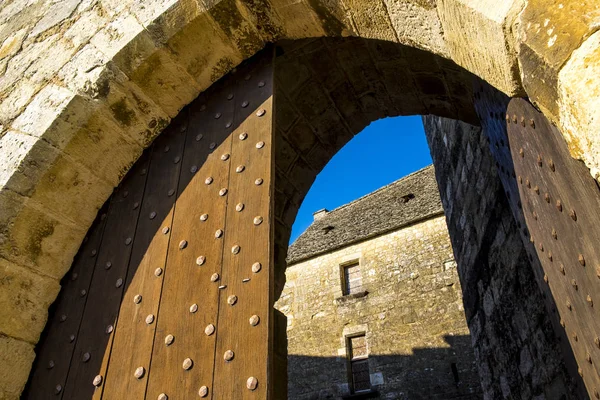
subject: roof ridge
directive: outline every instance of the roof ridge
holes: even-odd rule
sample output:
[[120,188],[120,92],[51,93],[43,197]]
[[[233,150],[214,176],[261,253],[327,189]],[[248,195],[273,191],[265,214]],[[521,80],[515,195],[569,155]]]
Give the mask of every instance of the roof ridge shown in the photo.
[[[430,216],[443,213],[439,190],[436,183],[434,165],[428,165],[357,199],[335,209],[316,221],[312,222],[305,231],[301,233],[289,247],[286,259],[290,265],[297,262],[325,252],[367,239]],[[415,201],[400,201],[400,197],[414,195]],[[331,234],[320,228],[331,226],[335,227]],[[363,218],[365,214],[369,218]]]
[[364,199],[374,195],[383,190],[389,187],[423,171],[430,168],[433,168],[433,164],[430,164],[420,169],[402,177],[379,188],[358,198],[340,206],[328,212],[327,215],[329,215],[334,212],[354,204]]

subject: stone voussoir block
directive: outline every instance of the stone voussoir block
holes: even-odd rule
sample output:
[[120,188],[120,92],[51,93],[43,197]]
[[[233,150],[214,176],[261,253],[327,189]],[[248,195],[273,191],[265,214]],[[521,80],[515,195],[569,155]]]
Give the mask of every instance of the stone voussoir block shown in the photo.
[[64,275],[69,268],[73,258],[84,236],[88,226],[77,227],[47,213],[32,205],[29,199],[9,190],[3,189],[0,193],[0,243],[0,257],[20,265],[26,266],[44,275],[59,279]]
[[0,333],[36,344],[47,320],[48,308],[57,296],[60,289],[60,285],[57,279],[43,275],[0,258]]
[[[91,39],[91,43],[102,53],[109,57],[116,69],[108,79],[111,84],[117,84],[112,88],[117,89],[119,81],[135,85],[128,88],[127,93],[138,87],[141,91],[139,96],[148,104],[153,104],[146,99],[154,99],[159,107],[170,117],[174,117],[179,111],[199,94],[200,89],[193,78],[185,71],[171,55],[171,50],[155,42],[148,32],[137,21],[132,15],[128,15],[106,27]],[[117,99],[117,120],[126,125],[131,122],[132,112],[123,112],[119,108]],[[111,40],[114,34],[121,39],[118,41]],[[129,80],[128,82],[118,73],[123,73]],[[129,107],[136,105],[134,100]],[[110,91],[103,93],[108,96]]]
[[[28,197],[42,209],[63,219],[68,223],[86,228],[94,218],[97,210],[110,194],[113,188],[111,184],[95,175],[87,168],[75,162],[69,157],[43,140],[13,131],[8,131],[0,140],[0,147],[3,151],[4,165],[0,175],[3,189],[12,191],[22,196]],[[72,196],[73,202],[64,202],[65,196]],[[98,208],[90,208],[90,204],[96,204]]]
[[444,39],[442,25],[438,13],[436,9],[435,0],[385,0],[386,5],[391,23],[395,30],[400,43],[428,50],[438,55],[447,56],[447,47]]
[[37,183],[41,178],[44,172],[41,166],[49,165],[53,163],[59,155],[59,151],[47,143],[35,137],[10,130],[8,130],[0,139],[0,145],[2,165],[0,172],[0,183],[2,188],[10,190],[25,196],[30,196],[33,192]]
[[600,30],[586,40],[572,55],[570,59],[560,72],[558,83],[559,126],[573,156],[584,161],[589,168],[592,175],[595,179],[600,181],[600,133],[597,128],[600,120]]
[[[41,165],[43,173],[31,195],[31,200],[44,210],[74,225],[87,229],[95,217],[98,210],[110,195],[114,188],[112,184],[98,177],[87,168],[80,164],[73,161],[68,155],[60,153],[51,165]],[[65,197],[72,200],[68,202],[64,201]]]
[[31,366],[35,357],[34,346],[27,342],[0,335],[0,399],[7,400],[15,400],[19,399],[22,390],[27,380]]
[[61,114],[60,120],[68,122],[69,127],[63,127],[63,131],[68,130],[77,132],[83,127],[91,131],[88,126],[101,119],[106,121],[106,126],[111,128],[102,130],[103,136],[112,136],[119,137],[121,141],[136,143],[142,148],[146,148],[168,123],[169,119],[168,115],[122,72],[112,62],[108,62],[103,54],[93,44],[89,44],[77,54],[74,59],[59,72],[59,76],[68,87],[76,88],[83,88],[82,96],[71,102],[67,110]]
[[593,1],[570,1],[536,0],[528,1],[515,23],[514,30],[518,36],[518,58],[524,87],[528,96],[542,111],[550,119],[557,123],[559,114],[558,93],[558,82],[560,70],[571,57],[574,51],[597,29],[600,18],[600,3]]
[[498,89],[511,96],[523,94],[519,75],[515,46],[515,39],[511,32],[512,24],[524,4],[524,0],[508,0],[499,2],[494,0],[437,0],[437,7],[440,17],[448,50],[449,57],[455,62],[485,80]]

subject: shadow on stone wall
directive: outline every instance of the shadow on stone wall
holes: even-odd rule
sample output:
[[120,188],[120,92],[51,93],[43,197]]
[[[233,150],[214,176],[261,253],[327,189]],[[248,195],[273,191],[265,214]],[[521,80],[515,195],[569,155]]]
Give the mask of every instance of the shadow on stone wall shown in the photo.
[[431,400],[440,399],[482,399],[482,393],[469,335],[460,336],[443,336],[449,347],[425,348],[414,348],[412,354],[370,354],[369,359],[369,370],[374,393],[367,395],[349,395],[348,386],[348,363],[346,357],[319,357],[292,355],[288,356],[288,400],[344,399],[361,399],[365,398],[410,400],[425,399]]

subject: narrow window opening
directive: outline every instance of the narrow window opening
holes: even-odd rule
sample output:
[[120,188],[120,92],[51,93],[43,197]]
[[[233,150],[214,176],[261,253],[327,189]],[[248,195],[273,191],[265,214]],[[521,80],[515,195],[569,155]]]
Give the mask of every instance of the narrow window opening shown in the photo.
[[411,200],[415,198],[415,195],[413,193],[409,193],[409,194],[402,196],[401,195],[402,203],[406,203]]
[[451,363],[452,375],[453,373],[454,380],[456,385],[458,386],[460,382],[458,371],[456,363]]
[[347,344],[349,360],[349,385],[352,393],[358,393],[371,391],[370,375],[369,370],[366,336],[363,333],[358,335],[347,337]]
[[330,226],[323,227],[322,229],[326,235],[328,233],[335,228],[333,227],[335,226],[328,225]]

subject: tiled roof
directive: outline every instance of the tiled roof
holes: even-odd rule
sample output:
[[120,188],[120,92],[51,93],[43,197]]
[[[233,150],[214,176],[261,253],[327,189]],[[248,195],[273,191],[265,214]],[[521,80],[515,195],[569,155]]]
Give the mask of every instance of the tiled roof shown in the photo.
[[433,164],[358,199],[329,212],[314,221],[297,239],[289,248],[287,260],[291,264],[388,232],[393,231],[417,221],[432,217],[443,213],[441,201],[435,177]]

